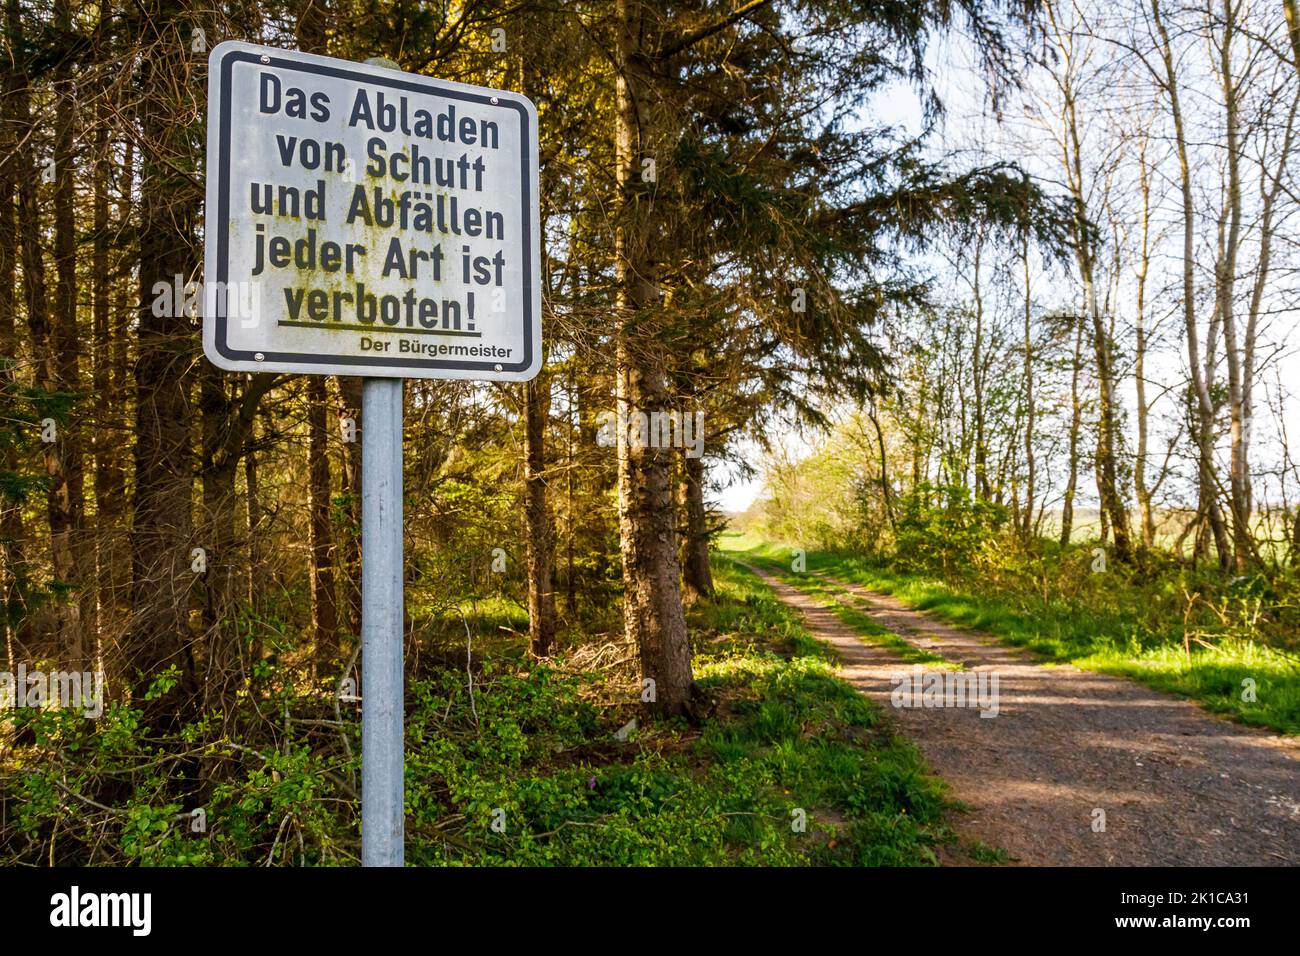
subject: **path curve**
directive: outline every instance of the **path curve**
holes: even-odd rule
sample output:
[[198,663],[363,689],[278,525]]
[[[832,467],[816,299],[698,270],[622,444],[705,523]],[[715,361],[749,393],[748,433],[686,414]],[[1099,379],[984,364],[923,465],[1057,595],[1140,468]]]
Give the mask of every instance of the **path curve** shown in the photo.
[[[954,821],[960,834],[1006,850],[1015,863],[1032,865],[1276,865],[1300,863],[1300,741],[1221,720],[1192,703],[1120,678],[1036,663],[1028,653],[979,634],[942,623],[890,596],[820,575],[822,580],[851,594],[851,605],[916,646],[963,665],[965,670],[998,674],[998,716],[986,719],[974,708],[894,708],[890,701],[894,677],[913,668],[886,649],[865,642],[830,610],[760,567],[754,569],[786,604],[802,612],[810,632],[832,646],[842,658],[842,678],[886,707],[896,718],[899,731],[918,746],[933,771],[948,783],[953,796],[970,809]],[[1093,831],[1098,808],[1105,812],[1105,831]],[[946,862],[968,862],[947,852]]]

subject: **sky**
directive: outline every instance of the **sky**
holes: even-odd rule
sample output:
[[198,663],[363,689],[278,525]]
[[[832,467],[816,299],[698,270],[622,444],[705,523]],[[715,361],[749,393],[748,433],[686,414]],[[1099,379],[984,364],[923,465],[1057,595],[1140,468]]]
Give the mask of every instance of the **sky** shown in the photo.
[[[1014,100],[1007,109],[1009,120],[999,125],[985,107],[979,85],[968,82],[975,74],[969,66],[968,48],[961,39],[934,43],[927,58],[947,113],[931,142],[935,156],[966,144],[1007,144],[1001,148],[1042,180],[1056,180],[1059,160],[1047,144],[1012,153],[1027,127]],[[1265,404],[1276,380],[1283,383],[1300,382],[1300,336],[1300,311],[1282,308],[1273,318],[1270,338],[1283,349],[1274,374],[1267,375],[1264,393],[1258,394],[1255,445],[1252,464],[1258,465],[1280,454],[1279,430]],[[862,111],[876,125],[889,122],[915,134],[922,129],[921,103],[911,86],[901,82],[877,94]],[[739,512],[749,507],[762,490],[763,476],[743,480],[732,463],[717,463],[712,474],[719,487],[714,499],[725,512]],[[1173,338],[1168,348],[1149,356],[1148,379],[1155,384],[1184,381],[1181,335]],[[1063,297],[1071,296],[1076,279],[1040,273],[1033,278],[1036,299],[1048,301],[1059,286]],[[812,452],[817,436],[800,436],[787,429],[771,437],[797,458]],[[1282,420],[1289,436],[1300,436],[1300,401],[1286,395]],[[1130,431],[1136,399],[1131,374],[1121,384],[1121,399],[1130,409]],[[746,461],[760,461],[760,451],[753,446],[742,449]],[[1177,413],[1167,401],[1163,414]],[[1161,267],[1167,272],[1175,266],[1166,261]],[[1152,453],[1164,452],[1158,444]],[[1278,303],[1279,307],[1295,303]]]
[[[877,93],[863,110],[877,125],[883,123],[899,126],[915,134],[922,130],[922,110],[920,101],[912,87],[905,83],[899,83]],[[718,462],[713,467],[713,479],[720,486],[714,498],[722,512],[737,513],[745,511],[761,493],[764,484],[762,475],[749,479],[742,478],[732,462]],[[817,435],[801,435],[791,428],[782,428],[774,438],[774,442],[783,447],[794,457],[804,457],[815,449]],[[742,443],[740,457],[752,463],[761,461],[761,451],[754,442]]]

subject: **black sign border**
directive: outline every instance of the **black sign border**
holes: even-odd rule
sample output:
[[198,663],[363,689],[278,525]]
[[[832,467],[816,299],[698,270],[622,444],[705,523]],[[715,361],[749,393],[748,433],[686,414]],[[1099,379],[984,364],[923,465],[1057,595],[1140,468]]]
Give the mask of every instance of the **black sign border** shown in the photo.
[[[254,63],[260,66],[328,76],[495,107],[513,109],[520,114],[520,139],[524,300],[524,355],[521,363],[460,362],[426,359],[328,355],[316,353],[255,352],[230,349],[227,340],[227,315],[211,316],[216,323],[214,345],[223,358],[262,366],[274,363],[325,366],[352,365],[367,367],[462,370],[496,372],[523,372],[531,366],[533,355],[533,283],[530,142],[528,112],[523,104],[512,98],[493,104],[490,96],[441,86],[433,81],[419,82],[406,78],[409,74],[391,78],[313,62],[308,62],[236,48],[222,55],[220,62],[220,103],[218,157],[217,278],[225,286],[228,282],[231,122],[233,67],[238,62]],[[324,370],[317,374],[335,374]]]

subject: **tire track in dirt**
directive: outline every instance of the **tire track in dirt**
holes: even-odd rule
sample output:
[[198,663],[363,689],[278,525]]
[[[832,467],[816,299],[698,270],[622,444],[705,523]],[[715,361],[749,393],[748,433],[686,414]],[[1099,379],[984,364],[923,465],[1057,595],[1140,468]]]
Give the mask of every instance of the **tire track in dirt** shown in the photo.
[[[901,732],[918,746],[931,768],[969,810],[953,821],[961,834],[1007,851],[1016,863],[1030,865],[1275,865],[1300,863],[1300,741],[1221,720],[1194,704],[1120,678],[1038,663],[1026,652],[983,635],[941,623],[892,597],[818,574],[817,578],[854,596],[848,604],[914,645],[975,670],[998,674],[998,716],[986,719],[976,708],[894,708],[889,699],[897,676],[913,668],[886,649],[869,644],[830,610],[762,568],[753,567],[783,602],[801,612],[811,633],[833,647],[842,659],[841,677],[888,709]],[[1105,811],[1105,831],[1093,831],[1095,808]],[[968,862],[946,850],[944,862]]]

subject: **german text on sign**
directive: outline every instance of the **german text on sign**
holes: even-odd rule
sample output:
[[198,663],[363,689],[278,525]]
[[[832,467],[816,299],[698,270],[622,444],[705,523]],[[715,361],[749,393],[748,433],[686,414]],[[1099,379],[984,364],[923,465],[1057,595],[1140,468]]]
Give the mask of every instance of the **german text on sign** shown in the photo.
[[217,366],[237,370],[408,377],[522,380],[532,378],[540,364],[540,298],[536,111],[525,97],[329,58],[228,41],[210,55],[204,328],[205,353]]

